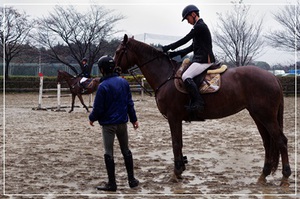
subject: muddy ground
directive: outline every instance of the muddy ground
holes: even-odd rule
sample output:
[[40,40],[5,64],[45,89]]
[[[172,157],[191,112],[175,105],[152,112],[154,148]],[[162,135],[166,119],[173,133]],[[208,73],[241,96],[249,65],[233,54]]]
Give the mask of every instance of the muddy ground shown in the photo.
[[[108,193],[97,191],[94,187],[100,184],[107,179],[103,156],[103,148],[100,128],[98,124],[91,128],[88,123],[88,115],[83,108],[75,108],[74,113],[50,111],[37,111],[32,109],[38,107],[38,96],[35,92],[31,94],[6,94],[4,98],[5,109],[1,106],[2,119],[1,127],[4,131],[5,139],[5,144],[3,149],[3,137],[1,137],[2,164],[6,163],[1,174],[2,194],[1,198],[156,198],[221,198],[225,197],[238,198],[296,198],[295,193],[300,190],[296,184],[300,172],[296,172],[300,159],[296,162],[298,153],[295,146],[299,147],[299,143],[296,139],[296,130],[295,117],[300,108],[295,108],[295,98],[291,97],[285,98],[284,131],[289,140],[288,148],[291,167],[293,172],[290,178],[290,188],[283,188],[279,186],[281,177],[281,164],[274,176],[269,176],[267,184],[263,186],[255,184],[261,172],[264,160],[264,151],[261,138],[254,123],[246,110],[232,116],[217,120],[209,120],[202,122],[183,123],[183,153],[187,156],[189,161],[183,174],[183,180],[177,183],[169,182],[173,167],[173,159],[170,133],[167,121],[159,112],[153,97],[144,97],[142,100],[140,95],[134,95],[135,105],[139,121],[140,127],[136,132],[129,124],[130,147],[133,152],[136,176],[140,182],[140,187],[133,189],[128,188],[124,163],[116,140],[115,144],[116,175],[118,188],[117,193]],[[57,102],[55,98],[49,99],[43,98],[42,107],[55,106]],[[70,98],[62,98],[62,105],[70,105]],[[296,101],[300,104],[300,97]],[[77,98],[76,104],[80,105]]]

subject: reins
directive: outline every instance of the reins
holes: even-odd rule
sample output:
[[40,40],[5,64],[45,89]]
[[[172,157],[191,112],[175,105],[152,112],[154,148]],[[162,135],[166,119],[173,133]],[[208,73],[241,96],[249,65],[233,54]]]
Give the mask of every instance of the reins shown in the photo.
[[[133,77],[137,83],[141,86],[143,90],[151,96],[152,96],[151,92],[146,89],[140,82],[136,77],[137,76],[133,73],[133,69],[134,70],[139,67],[140,68],[141,68],[147,64],[157,59],[163,55],[167,55],[162,53],[162,54],[156,56],[145,62],[139,66],[137,67],[135,66],[128,70],[129,72]],[[174,64],[170,58],[168,54],[167,56],[169,61],[172,66],[173,72],[166,80],[155,89],[155,99],[157,95],[157,93],[161,87],[162,87],[169,81],[173,79],[180,78],[175,76],[176,71],[175,70],[176,66],[174,66]],[[124,54],[125,54],[126,59],[128,62],[127,51],[129,49],[127,45],[122,44],[122,53],[117,61],[117,66],[119,66]]]
[[128,69],[129,72],[135,80],[144,91],[152,97],[152,93],[151,92],[147,90],[148,89],[144,87],[140,82],[136,76],[133,71],[137,68],[139,67],[134,67],[132,68],[129,70]]

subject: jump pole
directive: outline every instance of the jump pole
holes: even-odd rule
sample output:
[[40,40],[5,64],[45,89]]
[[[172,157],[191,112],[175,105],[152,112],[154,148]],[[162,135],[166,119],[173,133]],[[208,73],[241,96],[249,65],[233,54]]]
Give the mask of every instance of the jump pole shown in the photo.
[[144,98],[144,81],[147,79],[143,78],[142,77],[142,82],[141,95],[141,102]]
[[[38,106],[37,108],[33,108],[33,110],[45,110],[49,109],[53,110],[53,108],[42,108],[43,91],[43,74],[41,73],[39,73],[40,80],[39,89]],[[57,85],[57,97],[56,95],[57,101],[57,109],[56,107],[55,111],[66,111],[60,108],[62,108],[61,103],[61,85],[59,82]]]
[[40,80],[39,89],[39,93],[38,104],[38,108],[36,109],[41,110],[42,109],[41,105],[42,107],[42,101],[43,87],[43,74],[41,73],[39,73]]
[[93,93],[89,94],[89,108],[92,108],[93,106]]
[[60,110],[61,106],[61,99],[60,101],[61,95],[61,85],[59,82],[57,85],[57,110]]

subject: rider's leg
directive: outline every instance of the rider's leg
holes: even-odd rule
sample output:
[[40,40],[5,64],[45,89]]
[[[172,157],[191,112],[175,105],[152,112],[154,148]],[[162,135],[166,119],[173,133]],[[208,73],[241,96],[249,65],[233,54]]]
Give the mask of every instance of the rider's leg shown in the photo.
[[197,86],[193,80],[193,76],[194,77],[200,74],[208,68],[212,64],[202,64],[194,62],[195,63],[192,63],[190,67],[183,73],[182,78],[186,87],[186,88],[190,95],[192,99],[191,100],[191,105],[186,108],[188,108],[193,111],[197,110],[199,111],[203,111],[204,107],[204,101]]
[[83,77],[82,77],[80,81],[80,85],[82,89],[82,93],[85,93],[86,89],[84,85],[84,82],[89,78]]

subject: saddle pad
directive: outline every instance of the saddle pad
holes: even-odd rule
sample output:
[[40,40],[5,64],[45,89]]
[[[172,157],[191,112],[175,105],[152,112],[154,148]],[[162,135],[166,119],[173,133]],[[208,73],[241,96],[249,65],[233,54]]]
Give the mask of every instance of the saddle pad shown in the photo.
[[[204,94],[207,93],[213,93],[219,90],[221,83],[221,75],[212,73],[213,74],[207,74],[204,79],[204,80],[200,86],[199,89],[200,93]],[[190,65],[190,61],[189,59],[185,59],[182,64],[182,65],[177,71],[175,75],[174,83],[177,90],[183,93],[188,93],[181,78],[183,71]],[[226,70],[227,68],[228,67],[224,68],[222,68]]]
[[89,88],[93,87],[94,83],[93,78],[89,78],[82,83],[85,88]]
[[[202,84],[200,85],[199,89],[200,93],[204,94],[209,93],[213,93],[219,90],[219,89],[221,85],[221,78],[220,74],[207,74]],[[175,78],[174,80],[175,86],[177,90],[183,93],[189,93],[187,92],[182,79],[180,78]]]

